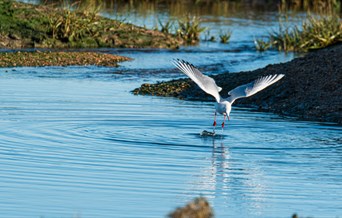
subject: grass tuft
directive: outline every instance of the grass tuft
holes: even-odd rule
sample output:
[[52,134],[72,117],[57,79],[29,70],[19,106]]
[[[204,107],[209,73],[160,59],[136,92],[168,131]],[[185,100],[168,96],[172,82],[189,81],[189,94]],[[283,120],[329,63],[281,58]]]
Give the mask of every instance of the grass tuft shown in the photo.
[[158,19],[159,24],[161,27],[160,31],[167,34],[171,34],[173,25],[174,25],[174,21],[172,20],[168,20],[164,25],[160,19]]
[[229,43],[229,41],[231,37],[232,32],[233,31],[229,30],[225,33],[221,32],[219,36],[220,38],[220,42],[223,43]]
[[263,39],[255,39],[254,42],[256,49],[256,50],[261,52],[264,51],[268,50],[272,45],[273,44],[269,41],[270,40],[266,41]]
[[191,18],[189,16],[184,20],[179,20],[178,23],[178,28],[176,32],[176,33],[180,38],[184,39],[187,43],[192,44],[193,44],[197,43],[200,39],[200,33],[201,33],[207,29],[204,27],[200,27],[200,20],[199,18],[195,16]]
[[336,15],[322,16],[316,17],[310,14],[300,25],[286,26],[286,21],[280,20],[279,23],[279,27],[278,31],[274,31],[269,34],[268,40],[260,39],[255,39],[254,41],[257,51],[265,51],[271,47],[275,48],[280,51],[294,51],[305,52],[311,50],[323,48],[337,43],[342,41],[342,24],[340,18]]
[[289,27],[285,27],[281,21],[279,27],[279,31],[275,31],[271,33],[269,37],[273,47],[277,48],[278,50],[285,51],[305,51],[327,47],[328,46],[342,41],[342,24],[339,17],[337,16],[315,17],[311,15],[300,25],[296,25],[291,28]]
[[[160,31],[163,33],[168,34],[173,34],[182,39],[188,44],[195,44],[199,42],[201,33],[207,29],[204,27],[200,27],[200,20],[197,16],[192,17],[188,16],[184,19],[182,20],[177,20],[177,23],[175,24],[174,20],[169,20],[164,23],[159,19],[158,22],[160,27],[161,27]],[[158,30],[158,27],[154,28]]]

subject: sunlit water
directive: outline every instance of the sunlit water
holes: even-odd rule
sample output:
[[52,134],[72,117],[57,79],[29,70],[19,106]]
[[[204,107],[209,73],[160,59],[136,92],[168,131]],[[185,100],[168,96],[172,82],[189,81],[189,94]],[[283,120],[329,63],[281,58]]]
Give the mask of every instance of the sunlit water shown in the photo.
[[[209,200],[217,217],[290,217],[295,211],[302,216],[327,217],[342,217],[342,150],[341,127],[324,123],[304,122],[271,114],[254,112],[248,109],[234,108],[223,134],[218,127],[218,137],[200,137],[200,131],[212,129],[214,103],[182,101],[178,99],[131,95],[130,91],[143,83],[175,78],[183,76],[170,65],[171,58],[182,58],[190,61],[208,73],[236,72],[255,69],[274,63],[284,62],[292,59],[294,55],[268,51],[260,54],[254,50],[252,38],[255,34],[261,36],[265,33],[260,27],[276,25],[269,19],[226,18],[219,17],[218,22],[210,24],[215,31],[235,25],[231,44],[203,42],[197,47],[188,47],[175,50],[141,49],[101,49],[100,51],[132,57],[133,61],[123,63],[117,68],[95,67],[78,67],[4,68],[0,70],[0,217],[12,218],[29,217],[163,217],[172,210],[201,195]],[[139,14],[125,16],[139,23]],[[147,26],[153,22],[144,21]]]
[[231,121],[227,125],[223,134],[215,138],[203,138],[198,134],[203,130],[211,130],[213,107],[212,103],[182,101],[177,99],[132,95],[129,91],[147,79],[137,74],[115,74],[122,68],[74,67],[45,67],[39,68],[0,69],[0,194],[0,209],[2,217],[142,217],[163,217],[174,208],[200,195],[207,197],[214,208],[217,217],[289,217],[293,212],[318,217],[333,217],[341,215],[342,177],[342,151],[341,128],[333,125],[297,121],[275,115],[234,108]]

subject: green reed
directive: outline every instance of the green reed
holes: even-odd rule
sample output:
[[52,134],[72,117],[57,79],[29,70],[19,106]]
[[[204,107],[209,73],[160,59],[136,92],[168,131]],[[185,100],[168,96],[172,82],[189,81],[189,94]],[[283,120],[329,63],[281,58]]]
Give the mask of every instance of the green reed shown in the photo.
[[95,23],[96,17],[101,9],[101,5],[94,4],[94,1],[85,1],[81,4],[77,2],[73,4],[69,4],[67,1],[63,0],[63,6],[64,10],[62,12],[52,13],[47,15],[49,22],[50,31],[53,39],[56,39],[64,41],[73,42],[81,39],[87,37],[93,37],[96,33],[96,27]]
[[219,39],[220,37],[220,42],[223,43],[229,43],[230,37],[231,39],[232,32],[233,31],[229,30],[228,31],[224,33],[225,32],[220,32]]
[[338,16],[315,17],[311,15],[300,25],[294,25],[293,27],[289,27],[285,26],[282,22],[280,22],[278,31],[273,31],[269,36],[273,47],[277,48],[278,50],[289,51],[305,51],[322,48],[342,41],[342,24]]
[[178,20],[178,27],[176,31],[176,35],[183,39],[188,43],[190,44],[194,44],[198,42],[200,39],[200,33],[201,33],[207,29],[204,27],[200,27],[200,20],[199,18],[195,16],[191,18],[189,16],[184,20]]
[[159,19],[158,18],[158,22],[161,27],[160,31],[164,33],[170,34],[172,33],[172,29],[174,25],[174,21],[170,19],[171,20],[169,20],[164,23]]
[[272,45],[272,44],[269,40],[259,39],[255,39],[254,42],[255,46],[257,51],[265,51],[269,49]]
[[339,17],[335,15],[323,16],[317,16],[309,15],[301,24],[297,25],[290,26],[285,22],[288,20],[280,20],[278,30],[272,31],[266,40],[262,39],[255,39],[254,41],[257,51],[264,51],[272,47],[280,51],[296,51],[303,52],[315,49],[320,49],[339,42],[342,42],[342,25],[341,21]]

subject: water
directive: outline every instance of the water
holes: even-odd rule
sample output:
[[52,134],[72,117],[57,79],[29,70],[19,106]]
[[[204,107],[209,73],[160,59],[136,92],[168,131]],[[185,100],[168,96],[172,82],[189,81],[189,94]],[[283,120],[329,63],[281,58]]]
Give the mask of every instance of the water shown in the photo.
[[176,99],[133,95],[128,92],[143,82],[147,78],[140,78],[140,74],[114,74],[122,68],[74,67],[43,67],[37,68],[0,69],[0,138],[1,142],[0,151],[0,209],[3,217],[126,217],[162,217],[174,208],[200,195],[207,197],[214,208],[217,217],[289,217],[294,211],[306,216],[327,217],[340,216],[342,211],[340,202],[342,179],[342,150],[341,127],[310,122],[301,122],[271,114],[252,112],[247,109],[234,108],[229,122],[222,136],[202,138],[199,134],[204,129],[211,130],[213,103],[180,101]]
[[[249,14],[229,17],[207,14],[207,22],[216,30],[229,27],[228,22],[232,20],[239,35],[232,36],[233,43],[226,45],[203,41],[199,46],[182,48],[177,50],[141,49],[100,49],[100,51],[132,57],[133,61],[122,63],[119,68],[96,67],[80,67],[0,68],[0,216],[8,218],[35,217],[163,217],[175,208],[201,195],[207,198],[214,209],[216,217],[290,217],[295,211],[302,216],[327,217],[342,217],[342,148],[341,127],[326,123],[306,122],[267,113],[261,113],[242,108],[234,108],[223,134],[218,129],[219,137],[199,137],[203,130],[212,130],[213,112],[213,103],[184,101],[172,98],[133,95],[129,92],[143,83],[178,78],[183,76],[170,65],[171,58],[182,58],[190,61],[208,73],[236,72],[255,69],[274,63],[284,62],[292,59],[295,55],[268,51],[264,53],[255,52],[251,38],[253,34],[262,35],[261,26],[275,24],[269,16],[275,13],[268,13],[260,18],[254,16],[249,20]],[[141,22],[143,16],[135,13],[136,20]],[[163,13],[165,20],[170,15]],[[218,124],[223,120],[219,117]]]

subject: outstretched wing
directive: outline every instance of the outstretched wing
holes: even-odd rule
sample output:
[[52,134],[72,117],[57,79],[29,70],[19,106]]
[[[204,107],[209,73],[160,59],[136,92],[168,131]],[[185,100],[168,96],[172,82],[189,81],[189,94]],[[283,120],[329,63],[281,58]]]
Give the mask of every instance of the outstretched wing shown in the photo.
[[260,91],[264,89],[284,77],[284,74],[277,74],[273,75],[270,75],[262,77],[250,83],[243,85],[239,86],[228,92],[229,96],[230,95],[227,99],[230,103],[232,103],[237,99],[251,96]]
[[191,78],[202,90],[211,95],[214,96],[217,102],[220,102],[220,97],[219,93],[222,89],[221,87],[217,86],[214,80],[214,79],[203,74],[195,67],[191,64],[183,60],[178,59],[173,61],[173,64],[180,70],[185,74]]

